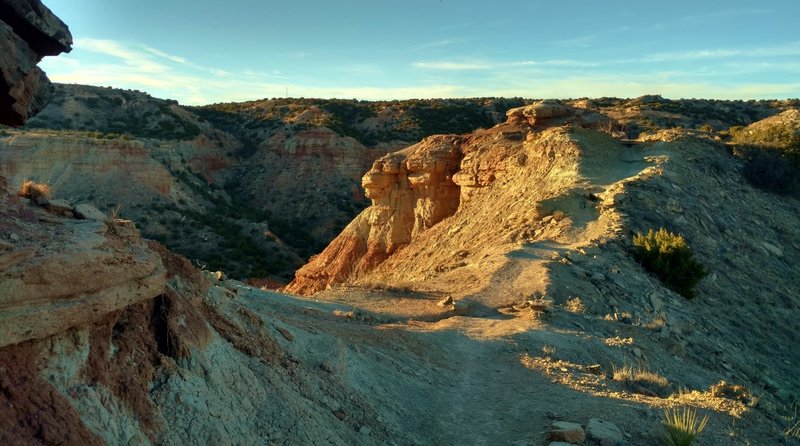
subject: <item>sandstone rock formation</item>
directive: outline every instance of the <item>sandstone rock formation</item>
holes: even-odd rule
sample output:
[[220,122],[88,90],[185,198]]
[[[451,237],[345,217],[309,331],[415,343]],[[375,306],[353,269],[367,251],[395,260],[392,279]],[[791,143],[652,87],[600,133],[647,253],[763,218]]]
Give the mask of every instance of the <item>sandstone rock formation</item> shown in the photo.
[[326,250],[296,274],[298,278],[286,288],[292,292],[311,293],[324,289],[328,284],[340,282],[347,278],[370,270],[398,249],[410,242],[413,237],[455,212],[459,202],[459,190],[452,177],[457,170],[462,156],[460,150],[461,138],[452,136],[434,136],[406,149],[378,159],[362,179],[362,185],[368,198],[372,200],[373,205],[359,215]]
[[[164,288],[164,271],[159,258],[143,244],[132,222],[122,221],[72,220],[55,216],[43,208],[11,198],[9,191],[3,190],[4,198],[0,202],[1,232],[7,236],[0,258],[0,347],[33,339],[40,339],[103,317],[107,314],[161,294]],[[49,226],[38,224],[40,220],[49,221]]]
[[0,121],[8,125],[18,126],[47,105],[51,92],[51,86],[43,71],[35,65],[45,56],[52,56],[71,51],[72,38],[67,26],[52,14],[50,10],[38,1],[6,0],[0,2],[0,93]]
[[515,108],[508,110],[506,114],[509,123],[518,123],[524,121],[531,125],[540,127],[557,125],[563,123],[577,123],[584,127],[599,127],[610,122],[608,118],[594,111],[584,108],[576,107],[556,101],[544,100],[522,107]]
[[[529,174],[534,178],[546,175],[554,160],[570,160],[567,150],[573,150],[573,157],[579,152],[556,140],[548,141],[536,139],[536,132],[544,124],[555,125],[566,121],[581,126],[592,126],[603,119],[589,112],[548,102],[540,102],[530,106],[510,110],[508,122],[485,131],[480,131],[468,136],[437,136],[428,138],[420,143],[377,160],[361,181],[372,205],[359,215],[325,250],[297,272],[294,281],[287,286],[287,291],[310,295],[331,285],[361,276],[386,260],[392,254],[447,217],[451,216],[479,190],[496,182],[507,170],[529,165],[537,172]],[[528,218],[535,217],[537,209],[531,208]]]

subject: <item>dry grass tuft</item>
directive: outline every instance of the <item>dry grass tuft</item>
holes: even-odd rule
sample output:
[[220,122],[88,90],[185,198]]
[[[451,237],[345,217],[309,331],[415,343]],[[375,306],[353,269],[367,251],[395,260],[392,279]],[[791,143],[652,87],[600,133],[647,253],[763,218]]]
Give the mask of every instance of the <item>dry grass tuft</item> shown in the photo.
[[667,397],[670,391],[670,383],[666,378],[643,367],[636,367],[627,366],[620,368],[613,367],[613,380],[625,383],[633,392],[651,396]]
[[548,344],[546,344],[542,347],[542,351],[545,355],[550,356],[551,356],[556,353],[557,350],[556,347]]
[[35,201],[40,198],[50,199],[53,195],[50,186],[30,180],[25,180],[20,187],[18,191],[18,195]]
[[579,296],[573,298],[568,300],[564,306],[569,312],[577,314],[586,312],[586,308]]
[[684,407],[681,409],[667,409],[664,414],[664,419],[663,423],[666,430],[663,438],[665,446],[691,446],[704,429],[708,421],[708,417],[706,416],[699,420],[697,414],[694,408]]
[[616,336],[612,338],[607,338],[603,340],[604,344],[610,346],[623,347],[621,346],[633,345],[634,342],[632,337],[623,338]]

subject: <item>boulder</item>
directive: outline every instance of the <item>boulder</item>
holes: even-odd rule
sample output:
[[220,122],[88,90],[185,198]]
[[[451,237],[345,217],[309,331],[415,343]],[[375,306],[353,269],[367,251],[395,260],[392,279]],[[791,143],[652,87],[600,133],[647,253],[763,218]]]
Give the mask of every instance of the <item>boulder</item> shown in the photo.
[[613,423],[595,418],[591,418],[588,422],[586,428],[586,434],[591,441],[601,446],[613,446],[621,444],[623,440],[623,435],[620,429]]
[[506,113],[508,120],[513,123],[517,123],[526,121],[532,125],[542,124],[550,119],[564,117],[574,114],[573,108],[554,101],[547,100],[545,101],[539,101],[533,104],[527,106],[510,109]]
[[74,207],[73,212],[74,216],[79,219],[93,220],[98,221],[104,221],[109,219],[109,217],[94,206],[90,204],[86,203],[81,203]]
[[[18,249],[0,255],[0,323],[0,347],[54,335],[73,327],[84,326],[107,315],[141,301],[153,298],[163,293],[165,288],[165,270],[159,257],[145,245],[133,225],[122,221],[110,227],[100,221],[61,219],[51,217],[52,221],[45,225],[39,224],[37,219],[32,222],[15,222],[15,231],[21,235]],[[9,204],[0,195],[0,211]],[[44,214],[46,210],[34,208],[36,213]]]
[[581,425],[576,423],[563,421],[557,421],[552,424],[549,434],[549,439],[552,440],[564,442],[572,444],[581,444],[585,442],[586,438],[586,434]]

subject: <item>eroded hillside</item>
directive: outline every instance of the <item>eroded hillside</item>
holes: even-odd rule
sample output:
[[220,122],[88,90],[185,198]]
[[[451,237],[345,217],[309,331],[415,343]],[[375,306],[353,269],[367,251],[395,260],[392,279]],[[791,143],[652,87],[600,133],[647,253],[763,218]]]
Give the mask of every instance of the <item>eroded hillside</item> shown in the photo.
[[[0,138],[3,174],[13,188],[29,178],[52,186],[58,198],[94,204],[103,211],[134,220],[148,238],[155,239],[212,270],[224,270],[233,277],[269,279],[267,283],[286,283],[309,256],[319,251],[367,204],[357,179],[376,157],[404,146],[434,131],[470,131],[479,126],[493,126],[505,110],[520,100],[474,100],[361,103],[357,101],[281,100],[191,108],[182,107],[174,101],[154,98],[143,92],[76,85],[56,85],[52,103],[21,130],[3,130]],[[351,131],[350,127],[384,129],[369,136]]]
[[[342,271],[342,276],[299,276],[309,281],[323,279],[316,301],[262,291],[196,268],[155,243],[144,245],[126,222],[78,220],[5,192],[3,209],[15,235],[3,247],[12,254],[1,284],[55,259],[45,246],[57,234],[86,234],[69,243],[103,256],[115,249],[137,249],[151,259],[157,254],[163,267],[154,290],[118,308],[107,306],[89,318],[77,317],[99,285],[89,281],[70,291],[75,306],[64,309],[68,328],[26,335],[0,351],[4,358],[4,397],[18,403],[5,416],[4,439],[11,444],[41,437],[53,442],[114,443],[438,444],[544,444],[554,421],[575,421],[608,444],[656,444],[663,408],[690,406],[711,417],[702,439],[707,444],[793,442],[785,435],[799,382],[792,368],[795,358],[798,267],[798,201],[752,188],[742,177],[743,161],[706,135],[669,130],[638,141],[621,141],[600,130],[608,119],[594,112],[547,103],[510,111],[507,123],[466,136],[435,136],[376,161],[363,182],[373,204],[303,271]],[[631,232],[662,226],[683,233],[711,272],[690,301],[665,287],[629,256]],[[626,379],[625,366],[649,373]],[[599,437],[597,424],[619,428]],[[58,275],[40,273],[40,283],[55,280]],[[16,257],[31,245],[36,255]],[[320,259],[329,259],[329,270],[319,268]],[[16,317],[37,320],[33,311]]]
[[[484,342],[475,352],[466,347],[451,379],[465,395],[454,404],[478,410],[470,426],[483,416],[503,426],[490,435],[477,428],[468,437],[488,439],[514,430],[514,414],[502,421],[479,409],[482,402],[513,392],[486,410],[577,420],[603,414],[638,439],[630,444],[653,444],[655,437],[646,436],[660,415],[650,409],[689,404],[711,414],[709,444],[785,442],[786,419],[800,389],[800,378],[792,369],[795,359],[797,295],[800,281],[798,201],[754,188],[743,178],[744,162],[704,132],[664,131],[641,140],[619,141],[591,127],[604,127],[590,112],[544,103],[510,111],[508,123],[463,137],[436,137],[377,160],[362,182],[374,204],[355,219],[329,247],[302,269],[288,289],[401,319],[425,334],[456,331]],[[691,301],[667,288],[632,258],[632,234],[662,227],[684,235],[710,272]],[[566,392],[581,403],[559,403],[554,415],[535,407],[538,398]],[[625,383],[621,371],[625,366],[659,375],[663,381]],[[541,378],[551,381],[546,390],[499,386],[481,381],[509,383]],[[508,361],[490,373],[485,369],[503,357]],[[513,367],[521,366],[532,372],[523,379]],[[506,348],[489,349],[492,342],[508,343]]]

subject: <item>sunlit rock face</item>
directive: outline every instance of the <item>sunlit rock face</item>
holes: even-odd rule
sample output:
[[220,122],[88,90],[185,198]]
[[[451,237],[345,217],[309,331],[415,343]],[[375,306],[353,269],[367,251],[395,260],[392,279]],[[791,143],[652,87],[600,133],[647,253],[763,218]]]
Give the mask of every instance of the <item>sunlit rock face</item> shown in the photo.
[[362,185],[372,205],[355,218],[322,253],[297,272],[296,278],[288,287],[288,291],[310,294],[323,289],[329,285],[370,270],[422,232],[454,213],[459,206],[460,188],[453,181],[453,175],[458,171],[462,156],[460,148],[464,137],[449,135],[430,137],[415,145],[380,158],[374,162],[371,168],[362,178]]
[[544,131],[566,125],[581,127],[600,127],[606,118],[592,111],[550,101],[541,101],[507,111],[507,122],[491,128],[464,135],[439,135],[429,137],[417,144],[377,159],[361,180],[365,194],[372,204],[351,222],[327,248],[297,272],[294,281],[285,289],[302,294],[313,294],[334,284],[353,281],[373,270],[413,241],[422,239],[427,231],[456,212],[512,170],[518,170],[530,161],[545,170],[551,159],[564,155],[564,144],[543,142],[529,153],[521,148],[535,145],[531,141]]

